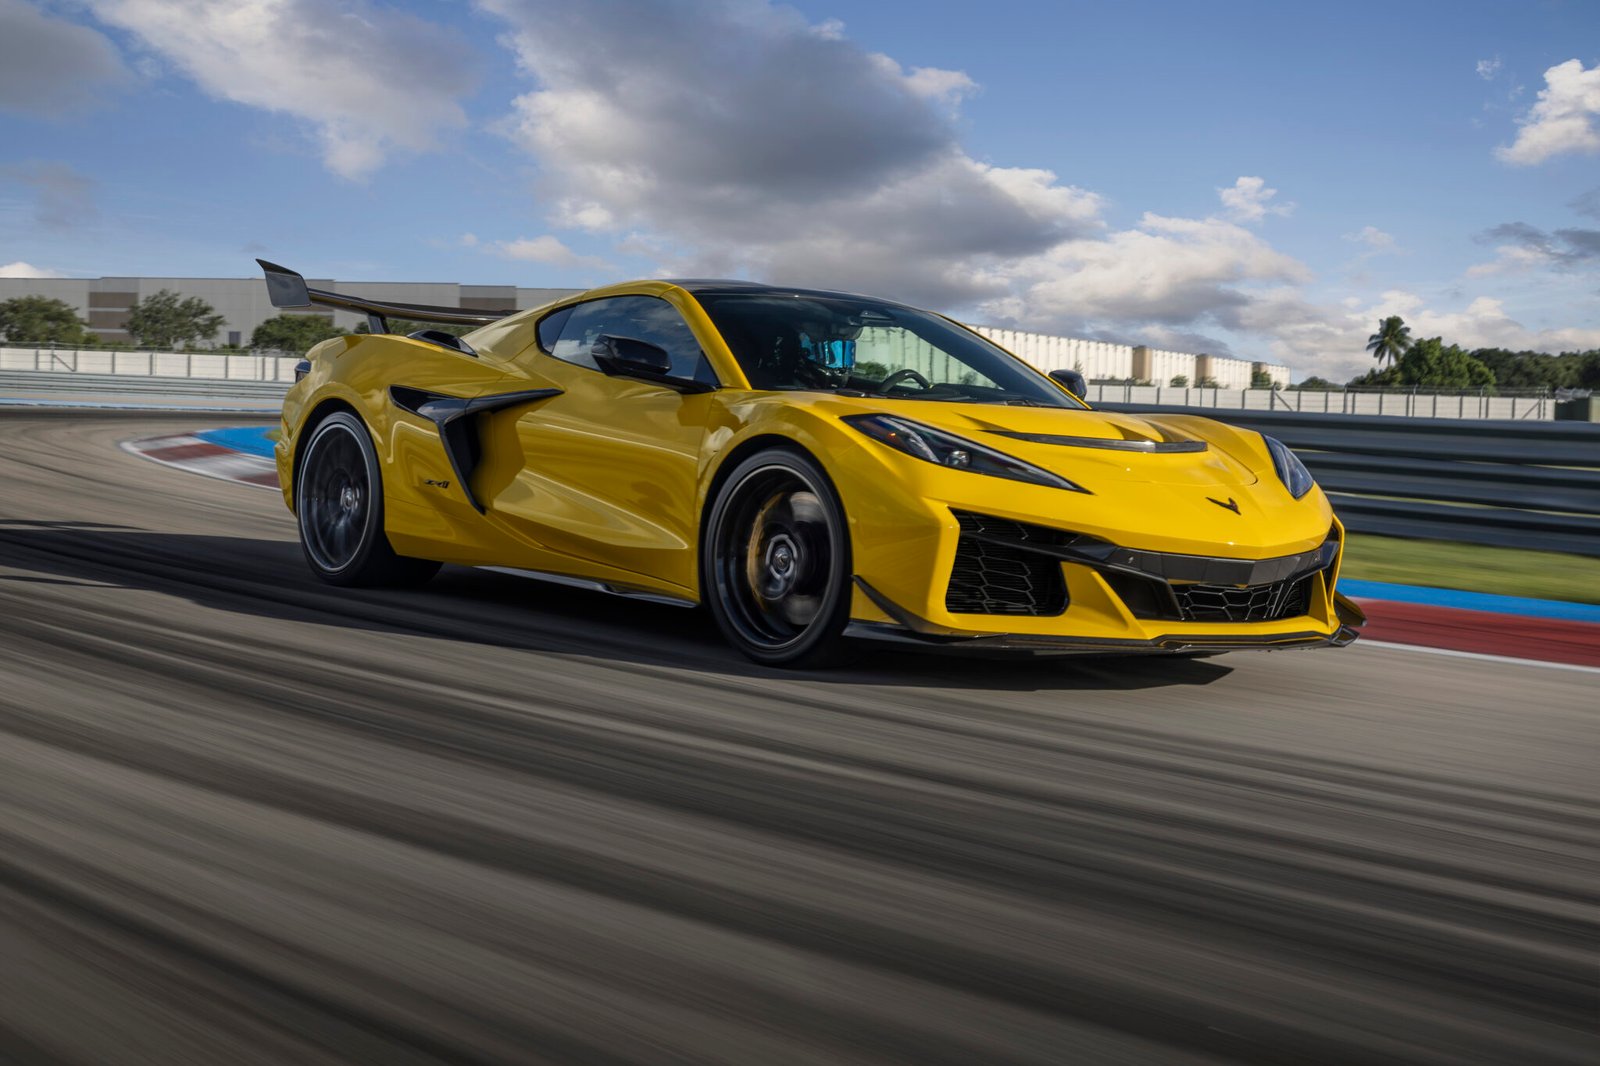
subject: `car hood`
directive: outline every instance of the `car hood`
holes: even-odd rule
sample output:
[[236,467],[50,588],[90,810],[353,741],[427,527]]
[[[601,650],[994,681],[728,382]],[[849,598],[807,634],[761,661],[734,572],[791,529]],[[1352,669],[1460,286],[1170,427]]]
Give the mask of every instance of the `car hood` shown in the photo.
[[1092,490],[1095,483],[1134,482],[1193,486],[1199,488],[1243,488],[1256,484],[1263,470],[1271,475],[1271,464],[1258,435],[1233,429],[1208,419],[1182,416],[1143,416],[1104,411],[922,401],[876,403],[857,401],[850,413],[874,412],[900,417],[954,433],[1059,474]]

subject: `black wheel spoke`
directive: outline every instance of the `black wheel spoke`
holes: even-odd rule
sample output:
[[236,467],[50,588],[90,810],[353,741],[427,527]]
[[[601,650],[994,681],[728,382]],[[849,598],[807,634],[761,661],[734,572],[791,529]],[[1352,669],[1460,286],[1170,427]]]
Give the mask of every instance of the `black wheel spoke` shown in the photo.
[[756,648],[774,653],[802,642],[824,613],[838,564],[827,508],[814,486],[792,469],[776,465],[746,477],[731,489],[733,496],[713,534],[715,586],[729,621],[743,641]]
[[366,457],[361,445],[347,426],[337,425],[315,436],[305,457],[304,488],[300,504],[302,536],[308,551],[318,566],[330,573],[352,565],[360,552],[367,534],[371,487],[369,481]]

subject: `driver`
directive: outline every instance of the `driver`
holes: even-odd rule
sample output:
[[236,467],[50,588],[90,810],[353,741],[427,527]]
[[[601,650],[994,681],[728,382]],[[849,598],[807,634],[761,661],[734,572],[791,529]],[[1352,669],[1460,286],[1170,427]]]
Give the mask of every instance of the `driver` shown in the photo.
[[829,335],[834,331],[817,324],[804,324],[799,331],[801,362],[800,371],[802,376],[811,379],[813,383],[836,387],[847,385],[855,366],[856,340]]

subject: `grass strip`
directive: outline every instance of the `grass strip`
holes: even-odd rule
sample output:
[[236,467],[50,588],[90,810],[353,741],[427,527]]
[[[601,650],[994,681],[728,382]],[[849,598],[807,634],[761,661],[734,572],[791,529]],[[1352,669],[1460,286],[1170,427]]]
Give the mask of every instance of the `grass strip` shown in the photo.
[[1349,533],[1341,576],[1356,579],[1583,603],[1600,603],[1600,558],[1541,551],[1428,540],[1419,540]]

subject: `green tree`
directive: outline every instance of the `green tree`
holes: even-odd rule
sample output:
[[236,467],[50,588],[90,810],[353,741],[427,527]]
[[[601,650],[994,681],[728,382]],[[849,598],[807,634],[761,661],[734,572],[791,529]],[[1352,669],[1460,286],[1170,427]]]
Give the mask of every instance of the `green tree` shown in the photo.
[[251,334],[250,348],[272,349],[295,354],[302,354],[317,343],[344,334],[344,330],[333,325],[331,317],[318,314],[281,314],[259,324]]
[[1579,359],[1578,377],[1574,387],[1600,390],[1600,348],[1586,353],[1571,353]]
[[1189,378],[1185,375],[1176,375],[1170,379],[1169,386],[1176,388],[1187,388],[1189,383]]
[[72,306],[59,299],[32,295],[13,298],[0,303],[0,337],[14,343],[54,343],[60,345],[79,346],[93,342],[85,323],[80,319]]
[[1326,391],[1338,388],[1334,383],[1317,376],[1311,376],[1298,383],[1288,386],[1293,390]]
[[1399,315],[1388,317],[1380,321],[1378,332],[1369,336],[1366,350],[1372,353],[1382,367],[1386,360],[1390,366],[1411,346],[1410,331]]
[[1252,370],[1250,384],[1250,388],[1255,389],[1271,389],[1277,387],[1270,373],[1263,370]]
[[1583,352],[1566,352],[1556,355],[1532,351],[1512,351],[1495,348],[1473,350],[1471,355],[1486,365],[1495,375],[1497,386],[1504,388],[1533,389],[1593,388],[1600,382],[1596,375],[1600,368],[1600,349]]
[[1456,345],[1443,345],[1442,338],[1437,337],[1414,342],[1400,359],[1398,365],[1402,385],[1450,389],[1493,387],[1496,383],[1495,375],[1487,365]]
[[211,305],[197,297],[184,298],[172,291],[164,289],[135,303],[130,312],[125,328],[141,345],[170,348],[212,338],[224,322],[224,316],[215,313]]
[[1371,370],[1347,383],[1347,387],[1356,388],[1377,388],[1398,387],[1403,384],[1398,366],[1389,366],[1381,369]]

